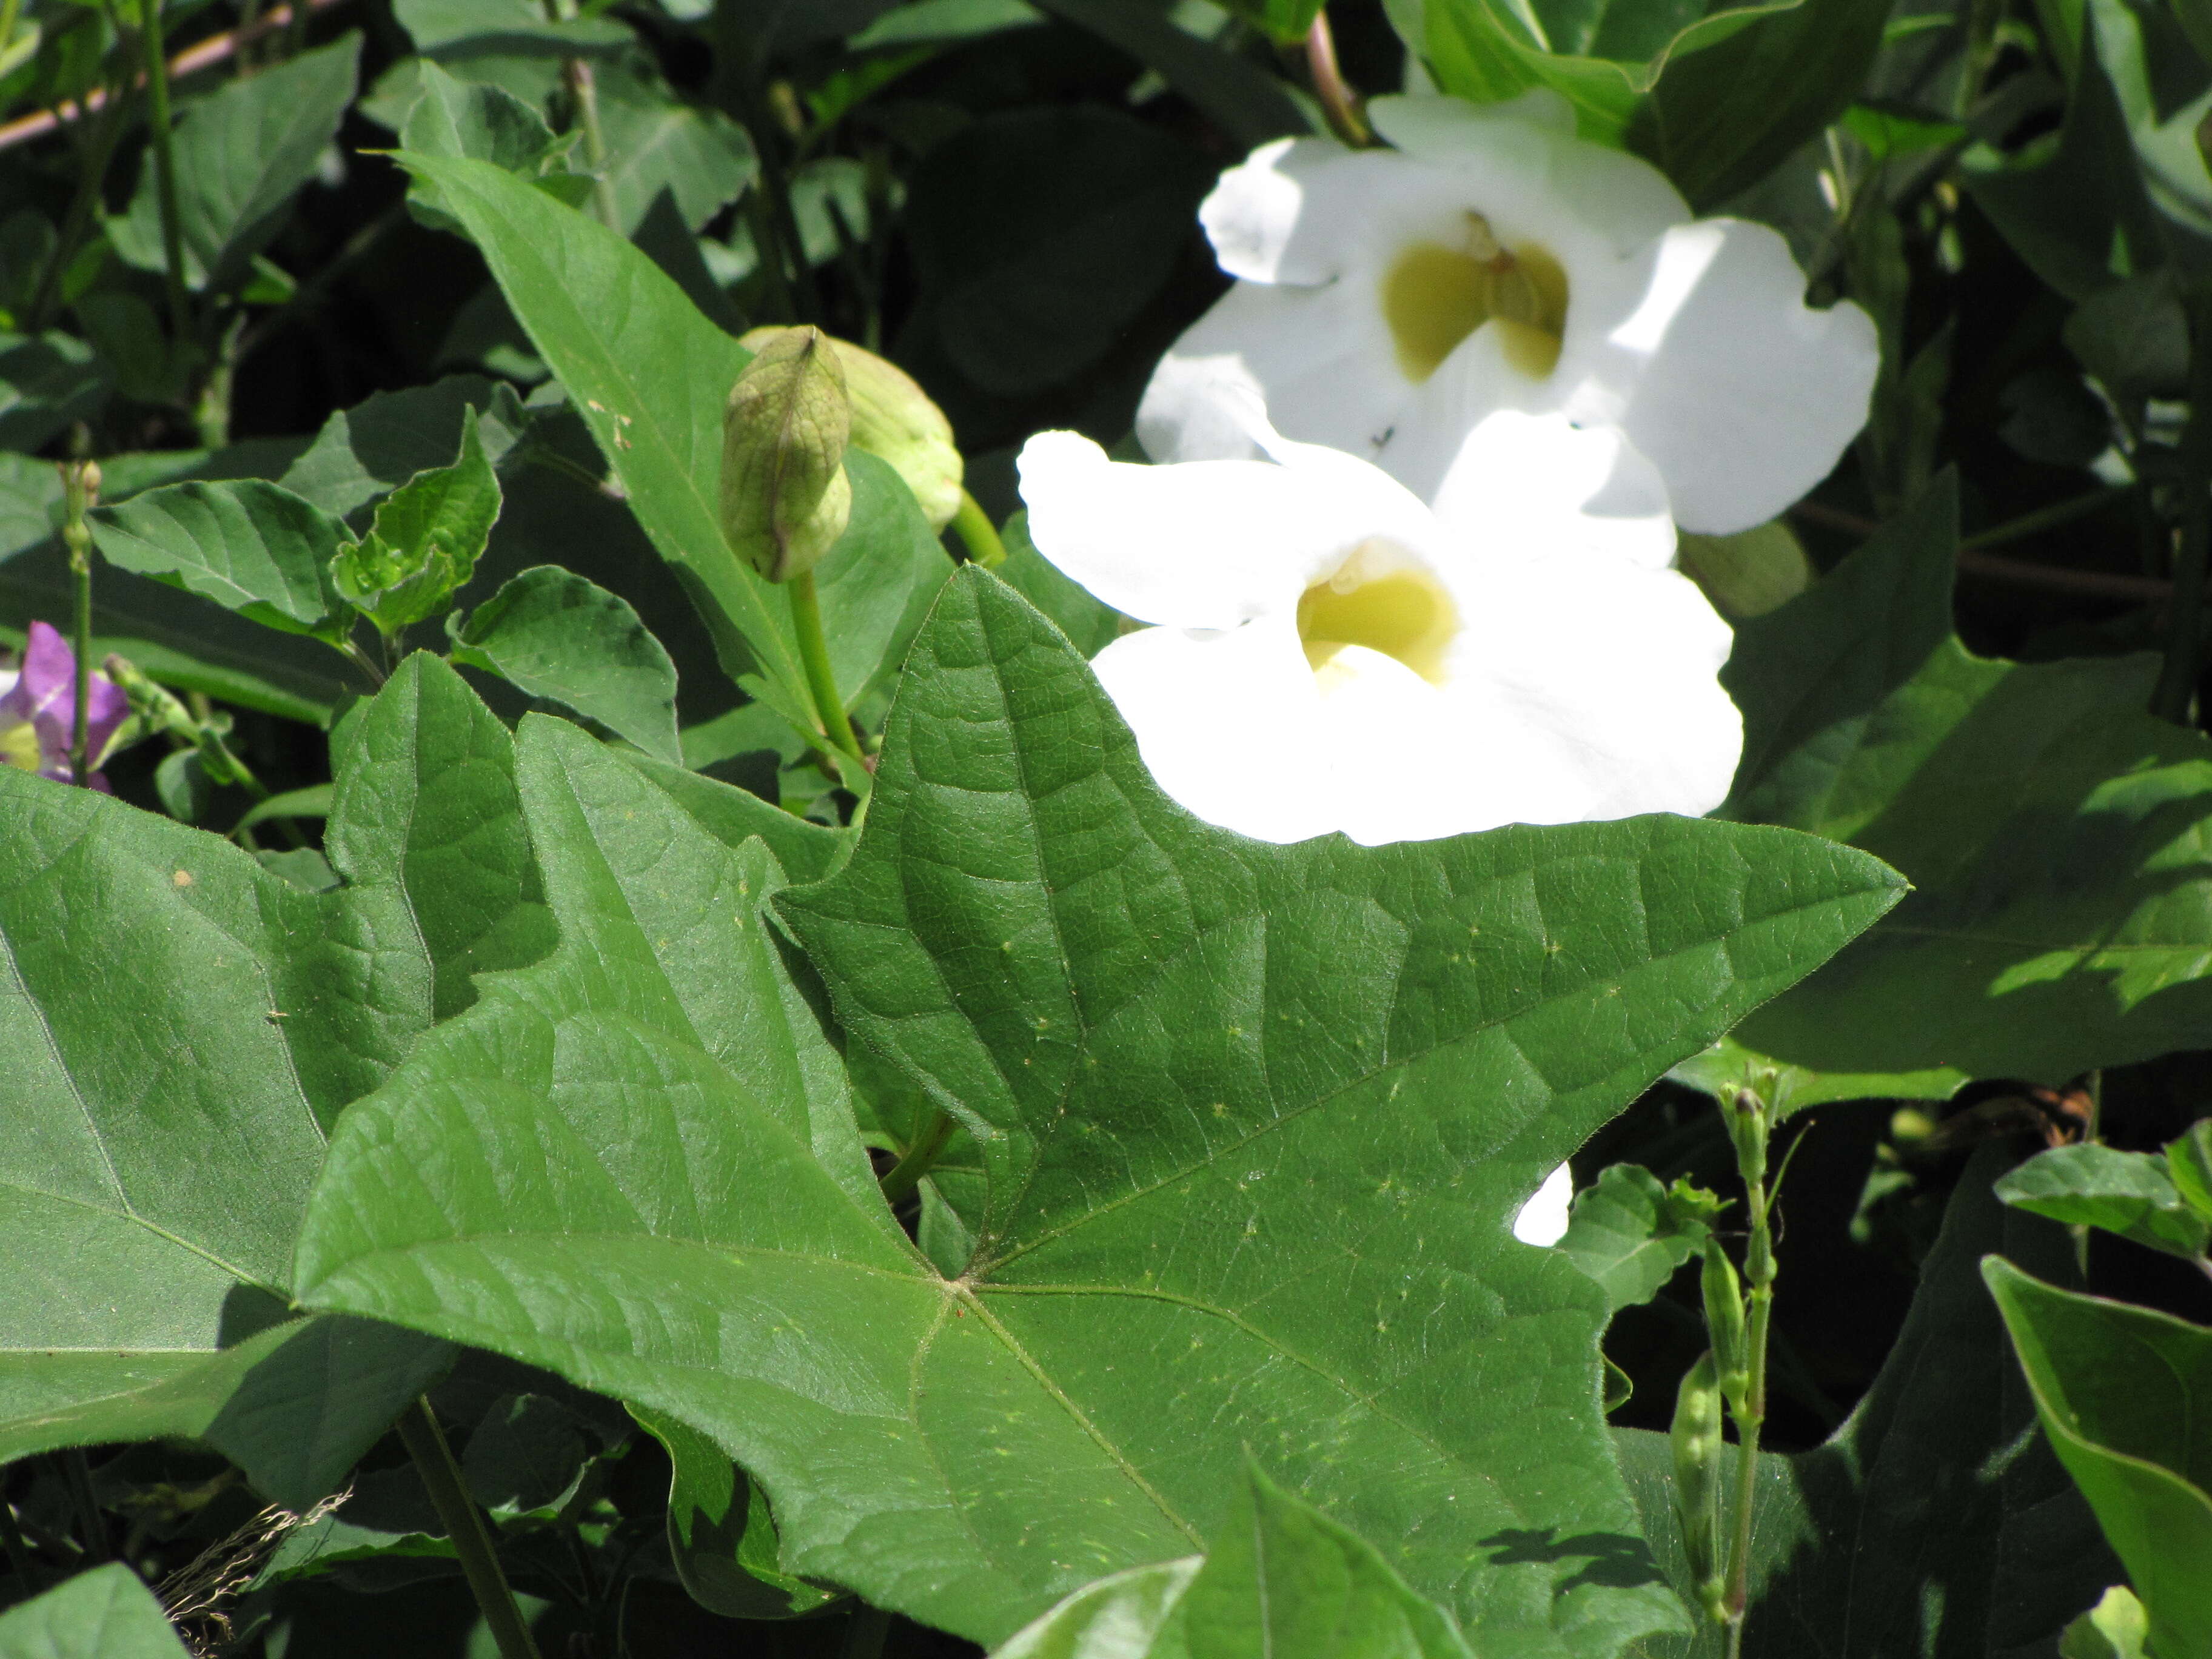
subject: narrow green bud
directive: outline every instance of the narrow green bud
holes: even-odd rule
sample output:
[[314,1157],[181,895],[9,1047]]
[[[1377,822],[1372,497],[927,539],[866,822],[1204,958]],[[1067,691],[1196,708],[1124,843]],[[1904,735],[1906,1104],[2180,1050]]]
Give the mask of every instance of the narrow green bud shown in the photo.
[[764,579],[781,583],[812,568],[842,536],[850,517],[851,494],[842,465],[852,426],[843,370],[829,337],[812,326],[778,330],[763,342],[731,392],[726,410],[720,505],[724,532],[733,551]]
[[2212,1219],[2212,1117],[2198,1121],[2183,1135],[2167,1146],[2165,1155],[2170,1176],[2185,1204],[2201,1215]]
[[1730,1405],[1741,1413],[1749,1384],[1750,1360],[1742,1296],[1736,1271],[1717,1239],[1707,1238],[1705,1248],[1701,1284],[1707,1327],[1716,1361],[1719,1388]]
[[1719,1501],[1723,1448],[1723,1398],[1717,1380],[1714,1354],[1709,1351],[1702,1354],[1680,1385],[1670,1433],[1674,1481],[1673,1495],[1686,1559],[1699,1601],[1710,1620],[1717,1624],[1727,1622],[1724,1571],[1719,1548]]
[[[965,470],[949,420],[918,384],[890,362],[850,342],[826,336],[842,371],[850,414],[850,446],[884,460],[901,474],[934,531],[943,531],[959,507]],[[757,351],[782,330],[762,327],[742,336],[741,343]]]

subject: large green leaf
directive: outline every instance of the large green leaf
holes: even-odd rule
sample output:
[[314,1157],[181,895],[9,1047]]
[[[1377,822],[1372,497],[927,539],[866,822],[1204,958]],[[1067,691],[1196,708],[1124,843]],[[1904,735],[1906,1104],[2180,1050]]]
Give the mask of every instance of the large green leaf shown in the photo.
[[[1905,1323],[1872,1389],[1827,1443],[1799,1455],[1761,1457],[1744,1654],[1753,1659],[2022,1659],[2051,1653],[2059,1631],[2118,1575],[2087,1508],[2033,1430],[2034,1410],[1977,1270],[1984,1253],[1998,1249],[2057,1276],[2069,1272],[2071,1241],[2059,1225],[2002,1206],[1990,1191],[2007,1156],[1993,1146],[1978,1155],[1956,1188]],[[1626,1429],[1615,1432],[1650,1539],[1677,1588],[1691,1595],[1671,1500],[1672,1462],[1667,1436]],[[1657,1638],[1634,1650],[1649,1659],[1718,1659],[1726,1649],[1721,1632],[1708,1626],[1694,1643]],[[1735,1489],[1731,1447],[1722,1489]]]
[[[645,254],[611,231],[485,161],[405,156],[410,170],[437,182],[445,207],[468,228],[537,348],[570,392],[655,546],[684,580],[715,639],[725,668],[803,726],[811,705],[783,593],[741,565],[722,537],[717,504],[724,402],[749,354],[696,309]],[[872,457],[848,458],[855,495],[852,528],[816,572],[840,688],[855,700],[891,667],[943,572],[945,558],[902,484]]]
[[1098,685],[1056,630],[994,579],[972,568],[954,578],[908,659],[859,851],[841,873],[778,904],[828,981],[848,1033],[891,1058],[981,1141],[990,1186],[972,1256],[945,1279],[894,1224],[864,1162],[841,1074],[753,913],[778,877],[762,848],[732,849],[570,727],[525,724],[522,789],[563,945],[543,968],[488,983],[480,1010],[430,1035],[385,1092],[348,1112],[301,1234],[295,1291],[309,1306],[382,1317],[506,1352],[707,1431],[768,1489],[790,1568],[980,1639],[997,1638],[1100,1572],[1188,1553],[1221,1522],[1244,1455],[1385,1547],[1408,1582],[1458,1610],[1489,1653],[1599,1654],[1680,1615],[1644,1563],[1598,1415],[1599,1291],[1562,1258],[1516,1243],[1509,1222],[1547,1170],[1665,1067],[1839,946],[1895,898],[1896,878],[1871,859],[1791,833],[1662,817],[1364,850],[1337,840],[1274,848],[1199,824],[1158,793]]
[[343,732],[325,851],[347,884],[325,895],[296,890],[228,842],[96,795],[8,770],[0,779],[0,936],[9,994],[0,1004],[0,1193],[10,1268],[0,1287],[0,1460],[52,1446],[176,1434],[206,1436],[289,1503],[320,1496],[443,1358],[412,1334],[348,1322],[282,1323],[293,1235],[331,1121],[348,1102],[378,1085],[423,1029],[470,1004],[471,973],[529,962],[550,945],[550,923],[518,813],[507,734],[447,667],[417,657]]
[[114,1563],[77,1575],[35,1598],[0,1614],[0,1659],[187,1659],[187,1652],[154,1595],[127,1565]]
[[2204,1659],[2212,1654],[2212,1332],[2160,1313],[2060,1290],[1993,1256],[1982,1268],[2020,1356],[2045,1433],[2088,1501],[2149,1616],[2151,1649],[2163,1659]]
[[2212,744],[2144,713],[2158,665],[2147,656],[2018,664],[1973,657],[1950,632],[1948,599],[1956,537],[1955,500],[1948,480],[1800,599],[1741,626],[1723,680],[1746,714],[1746,745],[1728,814],[1808,830],[1866,848],[1905,872],[1916,890],[1863,940],[1734,1033],[1744,1050],[1815,1075],[1791,1079],[1790,1104],[1866,1095],[1946,1095],[1972,1077],[2020,1078],[2057,1085],[2083,1071],[2195,1046],[2212,1018]]
[[1069,1597],[997,1650],[994,1659],[1470,1659],[1469,1650],[1448,1613],[1408,1589],[1379,1551],[1359,1536],[1275,1486],[1255,1468],[1205,1561],[1177,1560],[1116,1574]]
[[[281,228],[294,196],[313,176],[354,94],[361,38],[350,33],[338,40],[248,77],[232,77],[216,91],[180,107],[173,136],[179,217],[186,276],[193,287],[231,288],[245,281],[253,257]],[[146,270],[162,270],[165,260],[153,155],[149,151],[128,213],[110,224],[110,239],[123,258]]]

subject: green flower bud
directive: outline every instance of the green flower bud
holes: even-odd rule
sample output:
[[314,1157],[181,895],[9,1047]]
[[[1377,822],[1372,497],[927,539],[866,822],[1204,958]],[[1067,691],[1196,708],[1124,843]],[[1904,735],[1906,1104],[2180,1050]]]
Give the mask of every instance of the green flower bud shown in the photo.
[[721,524],[732,550],[770,582],[784,582],[814,568],[843,534],[850,517],[851,489],[842,467],[851,425],[843,369],[829,337],[811,326],[778,330],[763,342],[731,392],[726,410],[720,495]]
[[1741,1414],[1749,1384],[1750,1360],[1742,1296],[1735,1269],[1717,1239],[1709,1238],[1705,1242],[1701,1283],[1707,1327],[1716,1359],[1719,1388],[1732,1407]]
[[[958,510],[964,467],[949,420],[917,383],[891,362],[848,341],[830,338],[842,371],[850,411],[851,445],[894,466],[915,495],[933,530],[942,531]],[[781,331],[765,327],[748,331],[740,343],[755,350]]]
[[1722,1395],[1717,1382],[1714,1357],[1711,1350],[1702,1354],[1680,1385],[1670,1433],[1674,1480],[1673,1496],[1687,1563],[1702,1607],[1714,1623],[1726,1623],[1724,1574],[1719,1550],[1719,1493],[1723,1441]]

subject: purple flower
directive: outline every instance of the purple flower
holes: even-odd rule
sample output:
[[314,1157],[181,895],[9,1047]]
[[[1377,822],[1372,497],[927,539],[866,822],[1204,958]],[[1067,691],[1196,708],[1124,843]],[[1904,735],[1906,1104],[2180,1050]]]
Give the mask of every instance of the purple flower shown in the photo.
[[[32,621],[20,671],[0,671],[0,762],[65,783],[71,781],[70,754],[75,713],[76,657],[61,635],[46,623]],[[90,761],[96,765],[131,712],[125,693],[104,676],[95,672],[90,678],[86,749]],[[106,781],[96,772],[87,780],[91,787],[106,791]]]

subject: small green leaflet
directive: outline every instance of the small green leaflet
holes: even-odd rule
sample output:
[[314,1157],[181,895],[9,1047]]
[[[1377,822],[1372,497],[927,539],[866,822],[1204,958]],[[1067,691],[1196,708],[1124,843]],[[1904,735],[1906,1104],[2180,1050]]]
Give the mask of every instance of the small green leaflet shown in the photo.
[[331,579],[338,592],[372,622],[387,639],[437,613],[471,576],[501,511],[501,487],[482,445],[475,409],[465,407],[459,458],[448,466],[420,471],[378,505],[371,530],[360,541],[339,547],[331,564]]

